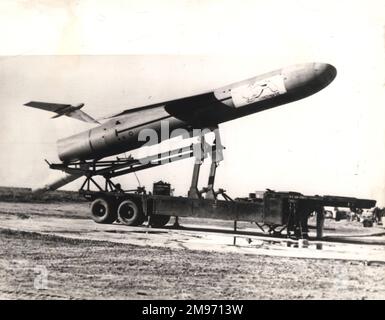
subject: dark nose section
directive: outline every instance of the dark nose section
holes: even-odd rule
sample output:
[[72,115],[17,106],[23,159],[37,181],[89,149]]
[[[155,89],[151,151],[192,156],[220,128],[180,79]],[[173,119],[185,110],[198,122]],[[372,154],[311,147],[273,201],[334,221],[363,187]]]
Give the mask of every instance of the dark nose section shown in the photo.
[[317,81],[322,87],[323,88],[329,85],[335,78],[337,74],[337,71],[335,67],[329,64],[323,63],[314,63],[314,71]]

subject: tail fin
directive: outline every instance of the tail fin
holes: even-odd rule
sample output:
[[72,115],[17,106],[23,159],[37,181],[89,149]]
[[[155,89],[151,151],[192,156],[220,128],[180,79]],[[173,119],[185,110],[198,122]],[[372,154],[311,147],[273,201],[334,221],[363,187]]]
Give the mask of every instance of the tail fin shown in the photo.
[[77,109],[65,114],[66,116],[71,117],[77,119],[81,121],[92,123],[95,123],[100,124],[99,122],[90,116],[86,113],[78,109]]
[[62,104],[42,102],[32,101],[23,105],[44,110],[57,113],[51,118],[56,118],[64,115],[73,118],[86,122],[91,123],[100,123],[84,112],[80,110],[85,104],[80,104],[76,106],[73,106],[69,104]]

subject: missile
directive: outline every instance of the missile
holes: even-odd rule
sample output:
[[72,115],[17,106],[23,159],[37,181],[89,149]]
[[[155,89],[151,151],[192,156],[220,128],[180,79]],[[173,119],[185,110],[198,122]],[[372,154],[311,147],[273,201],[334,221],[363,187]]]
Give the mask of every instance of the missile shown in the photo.
[[194,96],[127,110],[113,116],[109,120],[98,126],[86,131],[58,140],[58,155],[61,161],[67,163],[84,160],[99,159],[139,148],[147,142],[138,140],[141,131],[145,129],[154,129],[161,138],[160,142],[170,137],[161,133],[162,123],[166,121],[170,132],[176,129],[184,129],[189,130],[215,127],[222,123],[285,104],[307,97],[323,89],[333,81],[337,73],[336,68],[329,64],[323,63],[306,63],[277,70],[225,86],[212,91]]

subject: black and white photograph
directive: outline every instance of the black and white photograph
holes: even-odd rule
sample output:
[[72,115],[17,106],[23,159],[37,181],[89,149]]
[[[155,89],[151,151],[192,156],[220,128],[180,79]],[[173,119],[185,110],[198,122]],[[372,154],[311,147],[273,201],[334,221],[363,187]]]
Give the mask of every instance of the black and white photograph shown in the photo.
[[[139,314],[144,316],[219,315],[240,316],[246,312],[245,300],[385,300],[385,14],[383,0],[307,1],[303,0],[179,1],[0,0],[0,300],[140,300]],[[171,307],[166,301],[186,301],[184,308]]]

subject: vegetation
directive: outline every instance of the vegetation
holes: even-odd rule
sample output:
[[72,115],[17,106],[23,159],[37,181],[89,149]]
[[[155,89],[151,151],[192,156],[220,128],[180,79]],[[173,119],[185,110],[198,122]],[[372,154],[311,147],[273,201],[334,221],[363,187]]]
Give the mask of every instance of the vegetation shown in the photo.
[[35,203],[43,202],[41,203],[50,202],[81,202],[86,201],[77,192],[73,191],[51,191],[41,194],[33,194],[30,188],[1,187],[0,188],[0,201],[9,202],[37,202]]

